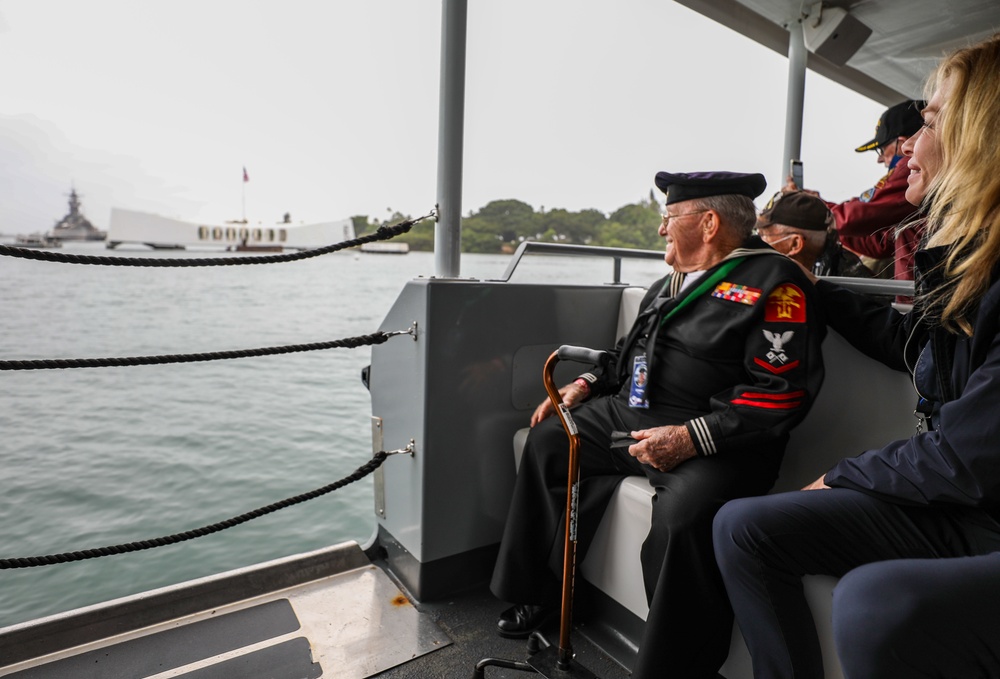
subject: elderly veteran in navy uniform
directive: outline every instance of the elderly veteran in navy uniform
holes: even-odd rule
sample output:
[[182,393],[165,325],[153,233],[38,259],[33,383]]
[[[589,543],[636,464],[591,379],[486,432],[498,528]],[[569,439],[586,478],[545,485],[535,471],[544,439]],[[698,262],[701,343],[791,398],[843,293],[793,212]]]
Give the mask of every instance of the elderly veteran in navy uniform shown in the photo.
[[[824,378],[820,347],[825,331],[812,285],[800,267],[751,236],[757,214],[753,201],[766,187],[763,175],[722,172],[681,174],[658,172],[655,184],[666,193],[666,211],[658,230],[666,242],[665,260],[673,272],[650,286],[635,324],[613,351],[610,365],[585,374],[559,391],[579,427],[581,476],[578,522],[578,559],[583,560],[614,490],[627,475],[645,475],[655,489],[652,524],[640,556],[650,610],[633,677],[715,677],[728,652],[733,616],[713,555],[711,528],[714,514],[728,499],[766,493],[775,482],[789,432],[807,413]],[[498,598],[517,604],[500,615],[498,630],[504,637],[526,636],[553,614],[558,599],[566,486],[568,439],[548,400],[535,409],[490,589]],[[612,432],[629,432],[638,442],[612,450]]]

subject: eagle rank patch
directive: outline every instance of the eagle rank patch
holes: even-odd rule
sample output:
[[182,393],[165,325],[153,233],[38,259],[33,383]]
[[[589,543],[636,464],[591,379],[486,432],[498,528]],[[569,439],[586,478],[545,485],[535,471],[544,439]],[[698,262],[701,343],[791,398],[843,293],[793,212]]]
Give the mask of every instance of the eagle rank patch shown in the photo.
[[712,293],[713,297],[752,306],[758,301],[762,294],[762,290],[755,288],[729,282],[721,282],[716,287]]
[[790,361],[784,346],[794,338],[794,331],[788,331],[778,334],[763,328],[762,333],[772,346],[766,353],[767,362],[755,356],[753,362],[774,374],[781,374],[797,367],[800,363],[798,359]]

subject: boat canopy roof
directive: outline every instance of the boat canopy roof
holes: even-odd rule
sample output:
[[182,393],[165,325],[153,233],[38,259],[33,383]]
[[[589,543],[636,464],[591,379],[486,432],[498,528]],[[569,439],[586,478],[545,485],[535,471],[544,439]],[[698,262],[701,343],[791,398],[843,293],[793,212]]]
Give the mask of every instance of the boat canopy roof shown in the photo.
[[[810,0],[676,0],[681,4],[784,55],[788,55],[789,33],[785,27],[789,22],[801,19],[810,51],[807,68],[887,106],[909,98],[921,98],[926,77],[944,55],[955,49],[978,41],[1000,30],[1000,3],[995,0],[826,0],[821,3]],[[815,25],[817,21],[831,23],[842,17],[841,9],[851,18],[841,24],[845,31],[872,29],[858,49],[842,65],[817,54],[809,44],[810,30],[817,37],[822,37],[822,29]]]
[[[921,99],[927,77],[945,55],[958,48],[976,43],[1000,30],[1000,0],[672,0],[789,58],[789,72],[782,173],[790,160],[800,158],[806,68],[888,107],[906,99]],[[443,0],[438,161],[438,222],[435,233],[436,276],[457,277],[460,271],[461,187],[464,122],[466,24],[468,0]]]

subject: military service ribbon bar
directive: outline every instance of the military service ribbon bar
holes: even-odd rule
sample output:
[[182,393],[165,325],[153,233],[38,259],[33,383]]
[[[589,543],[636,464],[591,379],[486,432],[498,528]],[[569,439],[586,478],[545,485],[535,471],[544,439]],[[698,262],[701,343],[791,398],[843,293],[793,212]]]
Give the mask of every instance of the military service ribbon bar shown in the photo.
[[753,306],[758,301],[762,294],[762,290],[743,285],[726,282],[720,282],[712,292],[712,296],[721,299]]

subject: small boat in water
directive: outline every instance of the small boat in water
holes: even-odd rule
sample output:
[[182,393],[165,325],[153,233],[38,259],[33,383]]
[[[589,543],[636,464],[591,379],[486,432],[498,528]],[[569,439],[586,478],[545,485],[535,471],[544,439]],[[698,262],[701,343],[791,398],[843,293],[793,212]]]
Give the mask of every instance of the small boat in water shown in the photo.
[[18,235],[15,240],[14,245],[21,248],[26,248],[49,249],[62,247],[62,242],[46,234],[32,234],[28,235]]
[[409,246],[407,243],[387,242],[373,242],[360,245],[360,251],[364,253],[377,254],[409,254]]

